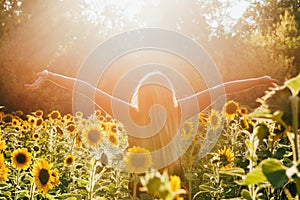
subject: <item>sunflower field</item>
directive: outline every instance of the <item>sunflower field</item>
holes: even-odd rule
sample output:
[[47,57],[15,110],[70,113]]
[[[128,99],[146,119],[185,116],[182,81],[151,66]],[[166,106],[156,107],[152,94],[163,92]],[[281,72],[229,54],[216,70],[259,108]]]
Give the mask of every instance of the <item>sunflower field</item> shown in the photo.
[[[298,199],[300,194],[299,128],[299,106],[300,74],[296,77],[288,80],[281,86],[266,91],[266,95],[257,100],[262,104],[258,108],[251,110],[235,101],[227,101],[221,112],[213,109],[204,111],[198,115],[199,122],[195,136],[190,134],[195,128],[193,123],[187,122],[182,132],[182,137],[194,137],[193,142],[183,156],[179,160],[182,173],[174,174],[167,170],[152,170],[151,154],[147,149],[137,146],[129,147],[127,134],[122,124],[97,110],[90,117],[85,117],[80,113],[62,115],[57,109],[46,115],[41,109],[26,115],[21,111],[0,114],[1,123],[0,146],[0,199],[89,199],[162,199],[166,200],[179,199],[280,199]],[[209,154],[200,158],[199,153],[206,134],[212,133],[218,130],[222,131],[218,141]]]

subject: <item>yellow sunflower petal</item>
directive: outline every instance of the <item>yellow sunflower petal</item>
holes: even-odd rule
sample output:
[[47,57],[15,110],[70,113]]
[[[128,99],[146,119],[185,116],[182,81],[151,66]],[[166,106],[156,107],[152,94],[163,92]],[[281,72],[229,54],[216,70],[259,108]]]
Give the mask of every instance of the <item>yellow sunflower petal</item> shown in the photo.
[[65,166],[66,165],[70,165],[69,166],[73,164],[75,159],[75,156],[71,154],[70,154],[68,155],[67,155],[64,161]]
[[151,166],[152,168],[152,158],[149,150],[136,146],[131,147],[133,148],[129,148],[124,158],[124,162],[126,170],[129,172],[134,173],[142,173],[148,171]]
[[211,113],[209,117],[209,121],[210,125],[213,130],[218,130],[221,126],[221,124],[222,120],[221,115],[218,111],[214,110],[211,110]]
[[91,125],[90,125],[85,129],[82,131],[82,135],[83,143],[89,147],[91,148],[95,148],[102,142],[103,138],[102,128],[97,124],[93,124]]
[[224,107],[224,113],[227,119],[233,119],[239,111],[240,107],[238,103],[232,100],[231,100],[225,104]]
[[32,158],[31,152],[30,154],[27,150],[28,149],[22,148],[20,149],[16,149],[12,154],[12,165],[13,167],[18,169],[22,169],[26,170],[30,166]]
[[54,182],[54,178],[55,177],[51,176],[51,171],[50,169],[51,167],[46,160],[42,158],[41,160],[36,161],[33,167],[32,175],[33,175],[37,189],[41,191],[43,191],[44,196],[48,191],[50,189],[53,187],[52,183]]

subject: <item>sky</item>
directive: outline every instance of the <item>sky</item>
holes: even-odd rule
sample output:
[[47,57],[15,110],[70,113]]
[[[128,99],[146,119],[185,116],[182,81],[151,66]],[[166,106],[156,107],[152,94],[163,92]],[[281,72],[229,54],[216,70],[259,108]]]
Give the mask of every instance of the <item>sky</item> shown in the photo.
[[243,13],[249,5],[249,2],[245,1],[236,1],[236,3],[234,3],[234,7],[231,8],[231,16],[236,19],[241,17],[243,14]]

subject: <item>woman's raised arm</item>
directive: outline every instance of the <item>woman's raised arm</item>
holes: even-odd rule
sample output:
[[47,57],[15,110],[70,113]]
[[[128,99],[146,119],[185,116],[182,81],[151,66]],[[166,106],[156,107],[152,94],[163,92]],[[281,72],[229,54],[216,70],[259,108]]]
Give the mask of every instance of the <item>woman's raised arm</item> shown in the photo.
[[[235,93],[247,90],[255,87],[259,85],[264,85],[270,87],[275,87],[278,82],[277,80],[272,78],[268,76],[262,76],[264,77],[245,79],[241,80],[229,81],[211,88],[201,91],[190,97],[179,99],[178,102],[182,108],[186,110],[185,116],[182,116],[187,119],[199,113],[210,106],[213,103],[211,97],[217,98],[223,95]],[[195,97],[198,104],[198,109],[193,106],[191,106],[195,101]]]
[[[44,71],[37,73],[38,77],[33,84],[25,84],[25,86],[29,89],[34,89],[38,88],[41,84],[42,83],[47,80],[52,82],[57,85],[71,91],[74,89],[75,84],[79,84],[80,86],[80,90],[85,92],[84,93],[83,95],[88,96],[84,94],[95,94],[95,101],[94,103],[106,112],[111,115],[112,113],[111,102],[113,98],[112,96],[105,92],[95,87],[89,83],[78,79],[50,72],[48,70],[44,70]],[[93,99],[90,100],[94,101]]]

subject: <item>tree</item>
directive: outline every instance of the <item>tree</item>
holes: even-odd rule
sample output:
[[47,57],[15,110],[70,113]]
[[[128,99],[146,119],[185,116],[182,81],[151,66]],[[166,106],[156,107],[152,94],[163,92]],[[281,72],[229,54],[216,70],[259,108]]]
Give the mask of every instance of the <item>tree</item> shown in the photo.
[[280,16],[285,14],[287,10],[291,15],[296,16],[295,20],[298,25],[300,24],[299,12],[300,4],[300,0],[265,0],[261,1],[255,0],[251,0],[251,4],[246,11],[243,16],[238,22],[235,27],[235,32],[239,33],[242,36],[252,34],[259,30],[263,34],[271,28],[272,26],[280,21]]

